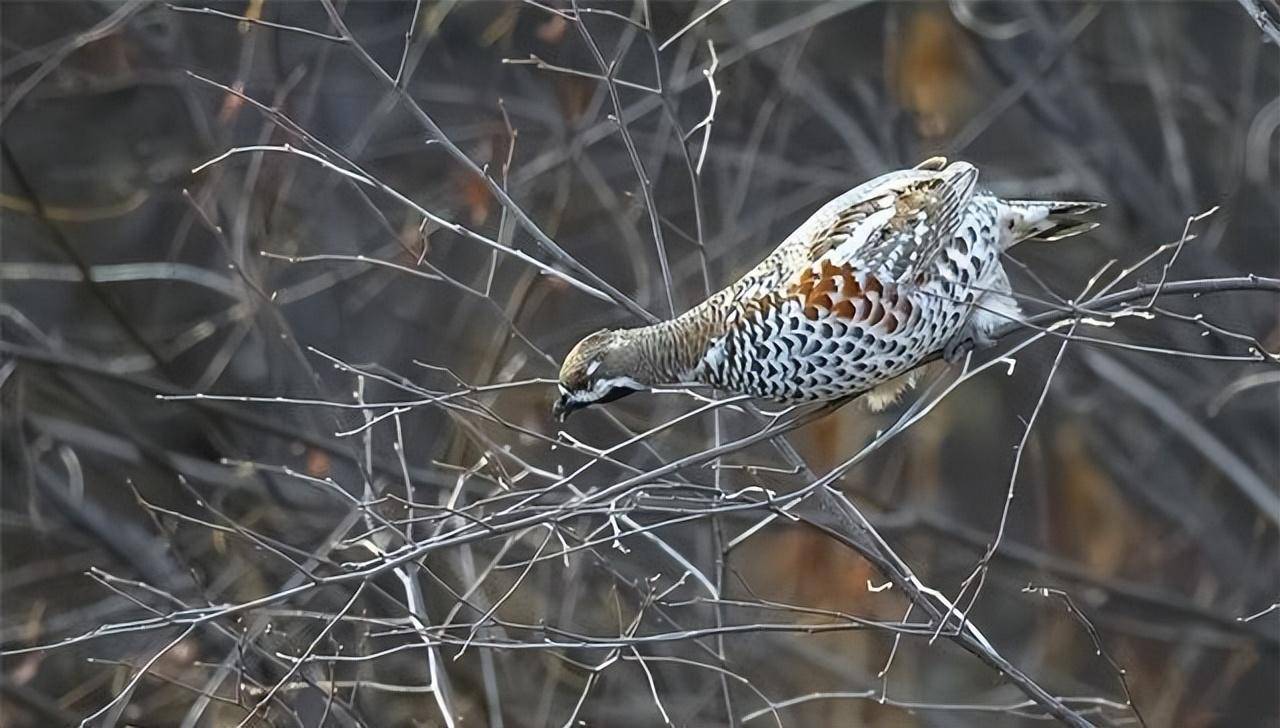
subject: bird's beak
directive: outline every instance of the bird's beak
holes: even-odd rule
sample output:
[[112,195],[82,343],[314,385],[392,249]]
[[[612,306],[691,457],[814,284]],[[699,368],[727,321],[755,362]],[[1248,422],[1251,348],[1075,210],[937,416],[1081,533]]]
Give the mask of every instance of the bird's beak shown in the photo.
[[583,406],[584,405],[571,401],[568,395],[562,395],[553,403],[552,410],[552,416],[558,423],[563,423],[571,412]]

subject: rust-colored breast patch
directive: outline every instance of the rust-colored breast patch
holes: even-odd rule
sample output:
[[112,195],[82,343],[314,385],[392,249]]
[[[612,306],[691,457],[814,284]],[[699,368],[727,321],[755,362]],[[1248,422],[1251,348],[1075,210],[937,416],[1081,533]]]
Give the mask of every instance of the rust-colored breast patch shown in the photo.
[[803,315],[813,322],[825,316],[833,316],[846,321],[882,328],[886,333],[893,333],[910,318],[913,306],[905,296],[901,296],[896,285],[883,283],[876,275],[858,273],[849,263],[837,266],[825,259],[818,264],[805,269],[795,278],[787,289],[787,296],[797,299],[802,304]]

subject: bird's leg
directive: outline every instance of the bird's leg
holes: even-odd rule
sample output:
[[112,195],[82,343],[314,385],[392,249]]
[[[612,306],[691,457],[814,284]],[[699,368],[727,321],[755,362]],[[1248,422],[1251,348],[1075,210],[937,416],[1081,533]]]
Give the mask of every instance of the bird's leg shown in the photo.
[[948,341],[943,351],[944,357],[948,363],[954,364],[962,360],[968,352],[982,350],[992,346],[997,342],[985,327],[977,326],[971,318],[958,333]]

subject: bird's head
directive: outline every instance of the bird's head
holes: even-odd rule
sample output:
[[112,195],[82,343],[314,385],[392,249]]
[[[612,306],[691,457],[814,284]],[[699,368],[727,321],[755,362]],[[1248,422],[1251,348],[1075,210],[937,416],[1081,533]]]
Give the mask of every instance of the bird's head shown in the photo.
[[599,330],[583,339],[565,357],[559,376],[559,397],[553,406],[553,416],[562,423],[572,411],[596,404],[611,402],[630,394],[647,389],[647,385],[637,379],[641,368],[640,356],[623,331]]

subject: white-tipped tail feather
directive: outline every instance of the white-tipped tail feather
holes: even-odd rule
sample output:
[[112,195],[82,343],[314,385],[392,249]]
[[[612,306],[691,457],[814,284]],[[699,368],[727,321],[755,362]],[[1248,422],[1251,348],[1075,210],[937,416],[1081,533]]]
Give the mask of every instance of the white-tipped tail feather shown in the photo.
[[1080,201],[1012,200],[1002,201],[1000,216],[1002,227],[1002,236],[1006,248],[1026,240],[1034,240],[1042,242],[1053,242],[1090,231],[1100,224],[1096,221],[1080,219],[1083,215],[1105,207],[1104,203]]

